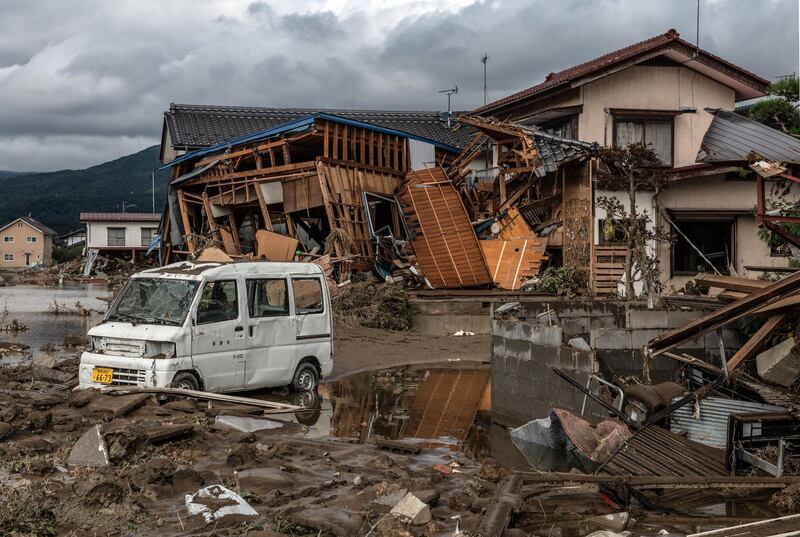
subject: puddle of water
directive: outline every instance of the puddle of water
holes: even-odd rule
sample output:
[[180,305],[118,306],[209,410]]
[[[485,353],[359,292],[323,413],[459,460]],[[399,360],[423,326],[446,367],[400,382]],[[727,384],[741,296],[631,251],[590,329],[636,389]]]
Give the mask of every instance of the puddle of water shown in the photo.
[[[0,331],[0,341],[17,343],[29,346],[33,354],[46,344],[63,344],[65,335],[83,335],[101,320],[101,316],[95,313],[87,317],[66,313],[55,315],[49,311],[53,303],[73,309],[78,301],[84,308],[105,312],[109,303],[101,298],[111,298],[112,294],[105,284],[85,284],[59,287],[46,287],[31,285],[21,285],[0,287],[0,317],[5,317],[5,323],[15,319],[27,326],[28,330],[13,332]],[[6,364],[11,363],[17,358],[8,355],[0,363]]]

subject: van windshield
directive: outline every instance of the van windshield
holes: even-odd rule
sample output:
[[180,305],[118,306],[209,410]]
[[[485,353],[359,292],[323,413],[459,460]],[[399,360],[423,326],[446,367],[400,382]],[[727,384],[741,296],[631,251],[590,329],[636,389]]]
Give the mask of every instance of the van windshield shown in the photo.
[[108,321],[117,321],[150,324],[181,325],[185,319],[200,282],[189,280],[178,280],[158,278],[135,278],[129,280],[121,292],[120,298],[112,307],[106,319]]

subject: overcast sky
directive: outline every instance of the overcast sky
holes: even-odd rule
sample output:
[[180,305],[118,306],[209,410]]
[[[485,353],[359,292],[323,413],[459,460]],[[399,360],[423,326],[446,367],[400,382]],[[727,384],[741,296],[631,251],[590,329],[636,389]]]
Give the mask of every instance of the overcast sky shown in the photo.
[[[458,84],[459,92],[453,100],[455,109],[470,109],[482,103],[481,52],[489,52],[489,95],[490,101],[537,83],[550,73],[675,27],[687,40],[694,41],[696,0],[549,0],[507,1],[428,0],[410,1],[289,0],[283,1],[205,0],[0,0],[0,170],[49,170],[86,167],[128,154],[159,142],[163,115],[170,102],[206,104],[404,109],[445,109],[447,100],[436,91]],[[798,0],[702,0],[700,46],[769,79],[798,70]]]

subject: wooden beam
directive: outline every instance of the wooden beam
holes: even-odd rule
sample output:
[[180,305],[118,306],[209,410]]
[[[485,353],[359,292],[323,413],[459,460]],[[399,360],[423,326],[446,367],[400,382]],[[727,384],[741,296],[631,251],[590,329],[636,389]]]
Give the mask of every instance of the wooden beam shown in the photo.
[[708,284],[710,287],[714,287],[747,293],[751,293],[769,286],[772,282],[730,276],[702,273],[695,276],[695,281],[701,281]]
[[261,211],[264,224],[265,228],[270,231],[273,231],[273,227],[271,221],[268,208],[262,192],[260,184],[257,183],[253,185],[255,189]]
[[783,323],[788,317],[790,313],[779,313],[768,318],[766,321],[746,343],[733,355],[727,363],[728,372],[732,371],[743,362],[753,356],[760,348],[763,344]]
[[190,253],[194,253],[195,247],[192,239],[191,238],[192,230],[190,224],[188,213],[188,209],[183,191],[179,189],[177,192],[179,207],[181,214],[182,223],[184,227],[184,233],[183,235]]
[[651,353],[655,356],[682,343],[696,338],[744,316],[752,314],[766,305],[786,297],[800,289],[800,271],[788,277],[732,303],[692,321],[681,327],[666,332],[651,340],[647,346]]

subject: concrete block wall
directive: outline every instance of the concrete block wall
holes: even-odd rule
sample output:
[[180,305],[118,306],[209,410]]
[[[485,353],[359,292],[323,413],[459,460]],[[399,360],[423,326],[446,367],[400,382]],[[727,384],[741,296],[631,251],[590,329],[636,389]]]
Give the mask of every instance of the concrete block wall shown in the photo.
[[[493,419],[498,422],[514,426],[528,421],[534,417],[544,417],[552,407],[580,409],[584,395],[572,389],[552,371],[552,367],[558,367],[568,372],[584,386],[589,374],[596,371],[596,363],[592,353],[562,346],[563,331],[557,326],[532,325],[524,322],[496,320],[492,324],[492,403]],[[589,412],[597,415],[598,409],[592,404]]]
[[[608,367],[621,376],[635,375],[641,377],[643,369],[643,348],[648,341],[663,332],[682,325],[702,315],[702,311],[649,310],[642,304],[619,301],[592,302],[524,303],[515,320],[492,320],[492,407],[494,419],[506,424],[513,425],[546,416],[551,408],[558,407],[579,411],[583,398],[582,393],[571,387],[552,372],[552,367],[557,366],[571,373],[576,380],[584,386],[589,374],[595,372],[608,373]],[[715,363],[719,363],[719,344],[715,334],[709,334],[678,349]],[[649,366],[652,382],[673,381],[679,364],[667,357],[656,357]],[[741,346],[736,333],[726,329],[722,334],[727,356]],[[582,336],[596,353],[580,351],[566,346],[568,339]],[[540,315],[549,307],[559,319],[549,327]],[[606,412],[593,403],[588,413],[602,416]]]

